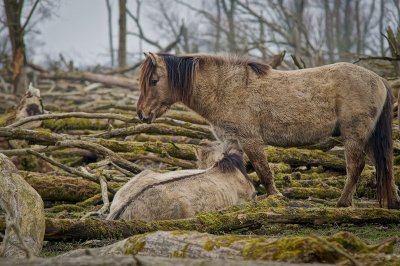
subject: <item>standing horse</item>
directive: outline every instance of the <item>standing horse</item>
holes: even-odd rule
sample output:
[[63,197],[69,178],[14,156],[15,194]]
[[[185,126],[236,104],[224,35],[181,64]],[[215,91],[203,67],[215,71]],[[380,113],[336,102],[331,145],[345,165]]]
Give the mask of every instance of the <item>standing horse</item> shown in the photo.
[[347,179],[344,189],[336,207],[348,207],[352,205],[352,198],[359,178],[365,164],[364,151],[375,165],[377,175],[377,197],[381,206],[400,209],[400,202],[393,176],[393,148],[391,128],[392,114],[392,102],[391,89],[387,82],[371,71],[350,63],[340,63],[314,68],[291,71],[280,71],[272,69],[267,65],[231,55],[210,55],[202,54],[184,55],[156,54],[150,53],[142,65],[140,76],[140,88],[141,92],[137,105],[137,114],[142,121],[150,123],[167,111],[172,104],[179,101],[209,120],[212,125],[217,138],[235,143],[246,153],[267,191],[268,195],[280,195],[274,184],[273,176],[264,152],[264,144],[283,147],[310,145],[323,141],[332,136],[342,135],[345,148]]

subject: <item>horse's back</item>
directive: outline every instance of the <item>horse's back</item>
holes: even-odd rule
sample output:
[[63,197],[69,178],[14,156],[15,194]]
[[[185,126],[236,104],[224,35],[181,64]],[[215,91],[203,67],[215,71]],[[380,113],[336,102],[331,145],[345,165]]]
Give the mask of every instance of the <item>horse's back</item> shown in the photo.
[[[241,203],[249,199],[254,190],[252,186],[238,170],[232,173],[221,173],[212,169],[208,172],[204,172],[190,176],[180,179],[170,179],[171,182],[162,182],[149,187],[139,195],[130,193],[129,200],[121,213],[120,219],[138,219],[149,220],[179,219],[191,217],[197,212],[214,211],[227,206]],[[199,170],[188,170],[185,172],[199,172]],[[130,185],[134,185],[134,181]]]
[[383,106],[386,96],[386,90],[379,76],[364,68],[348,63],[338,63],[321,67],[292,71],[285,71],[271,70],[265,78],[255,80],[250,86],[252,93],[248,94],[245,105],[250,107],[248,116],[250,121],[261,129],[265,142],[272,145],[281,146],[297,146],[306,145],[322,141],[331,136],[340,129],[341,123],[346,123],[350,120],[368,116],[360,126],[369,127],[373,126]]

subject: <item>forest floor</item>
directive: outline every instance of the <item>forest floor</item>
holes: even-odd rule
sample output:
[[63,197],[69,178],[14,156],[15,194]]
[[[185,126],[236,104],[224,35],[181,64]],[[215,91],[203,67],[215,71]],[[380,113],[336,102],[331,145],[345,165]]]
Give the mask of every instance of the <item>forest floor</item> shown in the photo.
[[[355,207],[340,210],[334,207],[346,180],[343,148],[338,138],[319,146],[287,149],[271,147],[265,149],[275,174],[277,187],[284,193],[285,199],[263,199],[263,190],[251,164],[247,162],[247,170],[255,183],[259,199],[219,212],[196,215],[196,222],[169,221],[144,226],[136,230],[128,223],[129,233],[123,231],[107,232],[83,226],[68,227],[66,223],[76,224],[87,212],[99,210],[103,205],[100,185],[69,173],[28,153],[27,148],[34,149],[56,161],[74,169],[84,166],[92,174],[98,168],[107,174],[108,184],[111,188],[117,190],[130,178],[129,174],[110,164],[99,165],[105,160],[103,154],[98,150],[77,145],[60,147],[56,146],[57,141],[78,140],[99,144],[142,169],[150,169],[160,172],[196,168],[193,146],[209,146],[217,144],[205,120],[182,105],[176,104],[157,123],[150,125],[141,124],[135,117],[135,108],[138,97],[138,87],[127,88],[65,79],[42,79],[37,86],[40,90],[44,109],[54,114],[76,112],[108,114],[103,118],[69,117],[32,122],[9,134],[6,127],[17,121],[17,110],[11,108],[20,104],[21,99],[7,92],[0,93],[0,114],[0,127],[5,128],[0,133],[0,152],[11,158],[23,177],[41,196],[45,204],[46,222],[45,240],[41,256],[51,257],[76,249],[101,247],[114,243],[130,235],[161,230],[196,230],[217,235],[275,238],[331,236],[343,231],[349,232],[365,244],[375,245],[395,236],[400,237],[400,211],[389,211],[377,207],[375,172],[369,161],[365,167],[354,198]],[[400,184],[400,134],[394,121],[395,163],[395,183]],[[393,265],[400,260],[400,244],[394,240],[389,251],[384,252],[391,255]],[[94,222],[103,220],[104,214],[87,219]],[[346,257],[330,262],[350,264]],[[121,121],[110,114],[120,115],[132,121]],[[25,130],[34,131],[34,137],[28,138]],[[4,219],[0,219],[0,230],[5,231]],[[83,230],[86,234],[81,238]]]

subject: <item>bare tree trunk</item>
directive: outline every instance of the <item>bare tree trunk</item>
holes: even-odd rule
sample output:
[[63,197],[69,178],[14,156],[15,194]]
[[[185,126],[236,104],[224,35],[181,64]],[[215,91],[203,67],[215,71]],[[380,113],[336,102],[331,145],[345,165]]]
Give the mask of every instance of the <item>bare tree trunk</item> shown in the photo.
[[108,17],[109,35],[110,54],[111,60],[111,66],[114,67],[115,65],[114,56],[113,41],[112,24],[112,10],[110,0],[106,0],[107,9],[108,13]]
[[360,13],[360,2],[361,1],[357,0],[355,2],[355,12],[356,22],[357,42],[357,56],[360,57],[361,53],[361,48],[362,40],[361,36]]
[[230,52],[237,52],[238,48],[236,43],[235,28],[236,27],[235,23],[234,16],[236,5],[236,0],[230,0],[230,7],[229,9],[225,0],[222,0],[222,6],[226,15],[228,23],[228,27],[229,29],[227,33],[227,37],[229,49]]
[[126,26],[126,0],[119,0],[119,38],[118,59],[118,67],[121,68],[126,66],[126,55],[127,57],[126,48],[126,35],[127,31]]
[[[382,33],[384,32],[383,19],[384,21],[385,0],[381,0],[380,5],[380,10],[379,27],[379,32]],[[380,36],[381,55],[384,56],[386,55],[385,49],[384,38],[384,37],[381,33]]]
[[332,23],[333,23],[332,19],[332,15],[330,9],[329,0],[324,0],[325,18],[325,24],[327,41],[327,45],[329,57],[329,63],[333,63],[334,61],[334,50],[333,31],[333,27]]
[[216,0],[215,5],[216,3],[217,11],[217,19],[215,27],[216,27],[216,36],[215,40],[214,51],[215,53],[219,52],[220,48],[221,29],[221,11],[220,0]]
[[7,18],[7,22],[9,31],[9,35],[12,48],[13,60],[13,77],[14,93],[24,93],[27,89],[26,61],[23,27],[21,24],[21,14],[24,0],[16,1],[18,0],[4,0],[4,5]]

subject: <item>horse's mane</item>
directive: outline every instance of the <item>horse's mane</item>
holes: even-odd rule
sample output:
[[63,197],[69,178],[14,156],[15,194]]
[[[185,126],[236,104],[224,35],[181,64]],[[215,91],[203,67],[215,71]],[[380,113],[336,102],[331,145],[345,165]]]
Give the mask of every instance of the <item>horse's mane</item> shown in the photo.
[[253,183],[253,181],[248,175],[246,169],[245,163],[243,157],[243,152],[231,147],[227,147],[224,151],[224,157],[219,161],[215,164],[215,167],[219,168],[221,172],[226,173],[234,172],[236,168],[237,169],[245,176],[247,180]]
[[[201,63],[211,62],[219,66],[228,65],[232,65],[245,68],[249,67],[257,76],[263,76],[267,74],[270,68],[269,65],[257,62],[250,59],[231,54],[214,55],[206,54],[197,54],[175,55],[164,53],[156,54],[162,57],[167,66],[168,86],[169,84],[170,89],[178,95],[180,100],[184,102],[189,102],[191,101],[194,89],[196,77],[196,73]],[[149,86],[151,77],[156,68],[149,56],[142,64],[139,79],[142,93],[146,94],[146,91]]]

